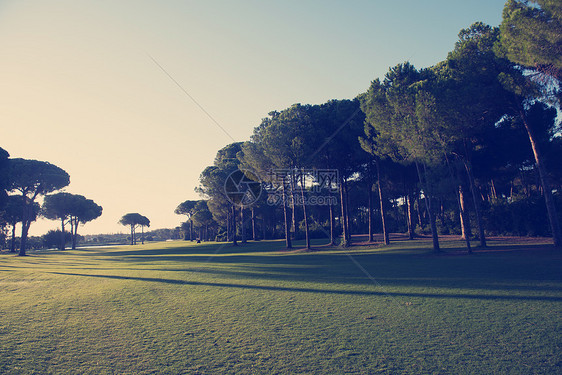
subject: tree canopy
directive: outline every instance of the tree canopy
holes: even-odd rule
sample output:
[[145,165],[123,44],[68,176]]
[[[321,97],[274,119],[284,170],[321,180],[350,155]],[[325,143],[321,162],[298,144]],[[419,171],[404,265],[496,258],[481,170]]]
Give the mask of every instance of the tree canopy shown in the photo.
[[[150,221],[147,217],[142,215],[138,213],[128,213],[123,216],[118,222],[122,225],[130,227],[131,235],[131,245],[135,245],[137,240],[136,237],[136,230],[139,226],[143,230],[145,226],[148,227],[150,226]],[[141,237],[141,240],[144,244],[144,237]]]
[[501,54],[505,54],[514,63],[527,67],[533,68],[562,80],[562,3],[558,0],[510,0],[505,3],[502,22],[500,26],[501,32],[501,41],[498,46]]
[[61,243],[60,248],[64,250],[65,244],[65,224],[68,222],[71,226],[71,234],[72,248],[76,249],[77,235],[78,227],[80,223],[84,224],[101,216],[103,209],[92,200],[88,199],[81,195],[74,194],[63,192],[45,196],[41,214],[48,219],[57,220],[61,220]]
[[8,186],[8,190],[14,192],[19,192],[23,200],[22,229],[21,242],[19,255],[26,256],[26,241],[31,221],[32,206],[35,200],[38,196],[47,194],[60,189],[66,186],[70,183],[70,178],[67,172],[60,168],[47,162],[19,158],[9,159]]

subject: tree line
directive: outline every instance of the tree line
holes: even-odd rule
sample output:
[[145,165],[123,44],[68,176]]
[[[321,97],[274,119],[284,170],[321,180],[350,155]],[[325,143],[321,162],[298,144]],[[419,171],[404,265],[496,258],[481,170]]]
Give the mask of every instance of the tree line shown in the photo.
[[[78,236],[78,227],[101,216],[103,208],[92,200],[80,195],[59,191],[70,184],[70,177],[67,172],[59,167],[48,162],[21,158],[11,158],[7,151],[0,147],[0,232],[3,247],[9,241],[10,252],[16,253],[16,230],[18,223],[21,228],[21,234],[19,238],[19,256],[25,256],[28,246],[27,242],[30,225],[40,216],[53,220],[60,220],[61,228],[60,232],[54,234],[59,237],[59,248],[64,250],[67,242],[71,243],[72,250],[76,248]],[[49,233],[45,239],[49,243],[53,233]],[[43,205],[38,204],[38,199],[43,197]],[[66,231],[65,227],[70,225],[70,232]]]
[[[334,245],[340,236],[343,247],[351,244],[352,234],[367,233],[370,242],[378,231],[384,244],[390,242],[389,232],[405,232],[410,239],[421,233],[431,234],[435,251],[440,251],[439,234],[459,234],[471,252],[471,239],[477,239],[480,247],[486,247],[486,236],[491,234],[536,235],[552,236],[555,247],[562,247],[560,219],[562,180],[560,123],[557,117],[560,108],[562,69],[562,5],[548,0],[524,1],[511,0],[506,3],[500,28],[477,22],[460,32],[454,48],[444,60],[430,67],[419,69],[407,62],[390,67],[384,78],[373,80],[367,91],[350,100],[332,100],[319,105],[296,104],[283,110],[270,112],[255,129],[249,141],[233,143],[218,151],[213,164],[202,171],[197,189],[204,199],[180,203],[175,212],[188,218],[181,226],[186,239],[212,239],[244,242],[248,239],[285,238],[287,248],[291,248],[293,239],[304,239],[307,248],[312,237],[325,237]],[[236,171],[242,171],[249,178],[263,183],[264,191],[248,205],[232,200],[225,185]]]

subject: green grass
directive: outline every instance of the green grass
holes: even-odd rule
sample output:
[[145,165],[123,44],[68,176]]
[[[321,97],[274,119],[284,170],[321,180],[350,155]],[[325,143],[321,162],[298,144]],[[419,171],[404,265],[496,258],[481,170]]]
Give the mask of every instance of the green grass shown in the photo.
[[161,374],[198,373],[275,374],[279,373],[344,374],[352,373],[459,374],[557,374],[562,373],[562,254],[543,244],[506,244],[492,241],[492,250],[464,256],[457,241],[443,242],[448,254],[433,256],[426,240],[395,243],[386,248],[323,249],[315,252],[283,252],[283,241],[261,242],[238,246],[176,242],[59,252],[43,252],[24,257],[0,254],[0,374]]

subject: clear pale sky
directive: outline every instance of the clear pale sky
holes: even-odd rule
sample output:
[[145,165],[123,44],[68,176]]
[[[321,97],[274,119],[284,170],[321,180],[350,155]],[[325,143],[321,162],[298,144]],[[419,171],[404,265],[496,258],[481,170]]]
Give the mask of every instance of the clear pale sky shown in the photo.
[[[216,151],[231,142],[248,140],[254,127],[272,110],[281,110],[295,103],[319,104],[331,99],[350,99],[365,91],[373,79],[383,77],[389,67],[408,60],[418,68],[430,66],[444,59],[455,43],[459,30],[478,20],[496,26],[500,23],[504,0],[292,1],[241,1],[137,1],[18,0],[0,2],[0,146],[16,157],[48,161],[66,170],[71,175],[71,184],[64,190],[88,197],[104,207],[103,216],[79,229],[82,234],[126,232],[117,222],[124,213],[138,212],[151,219],[151,228],[172,228],[184,219],[172,212],[185,199],[200,199],[194,191],[201,171],[213,162]],[[57,227],[59,223],[42,219],[32,225],[30,233],[37,236]],[[226,130],[226,134],[163,72],[153,59]]]

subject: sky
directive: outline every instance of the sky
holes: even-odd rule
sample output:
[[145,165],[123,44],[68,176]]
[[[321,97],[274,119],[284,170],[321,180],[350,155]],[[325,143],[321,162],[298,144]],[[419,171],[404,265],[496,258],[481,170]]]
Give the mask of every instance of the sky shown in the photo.
[[[313,1],[226,0],[160,1],[0,0],[0,145],[14,157],[47,161],[69,172],[71,183],[64,191],[85,196],[103,206],[103,216],[79,229],[79,234],[120,233],[128,230],[117,222],[126,213],[137,212],[151,219],[151,228],[173,228],[186,219],[173,213],[176,206],[184,200],[201,198],[195,191],[201,171],[212,162],[217,151],[231,142],[249,140],[253,130],[269,112],[286,108],[295,103],[320,104],[331,99],[350,99],[367,90],[372,80],[383,77],[391,66],[408,60],[418,68],[429,67],[442,60],[453,47],[459,30],[479,21],[498,26],[505,0],[367,0]],[[60,227],[58,222],[40,219],[29,229],[32,236]]]

